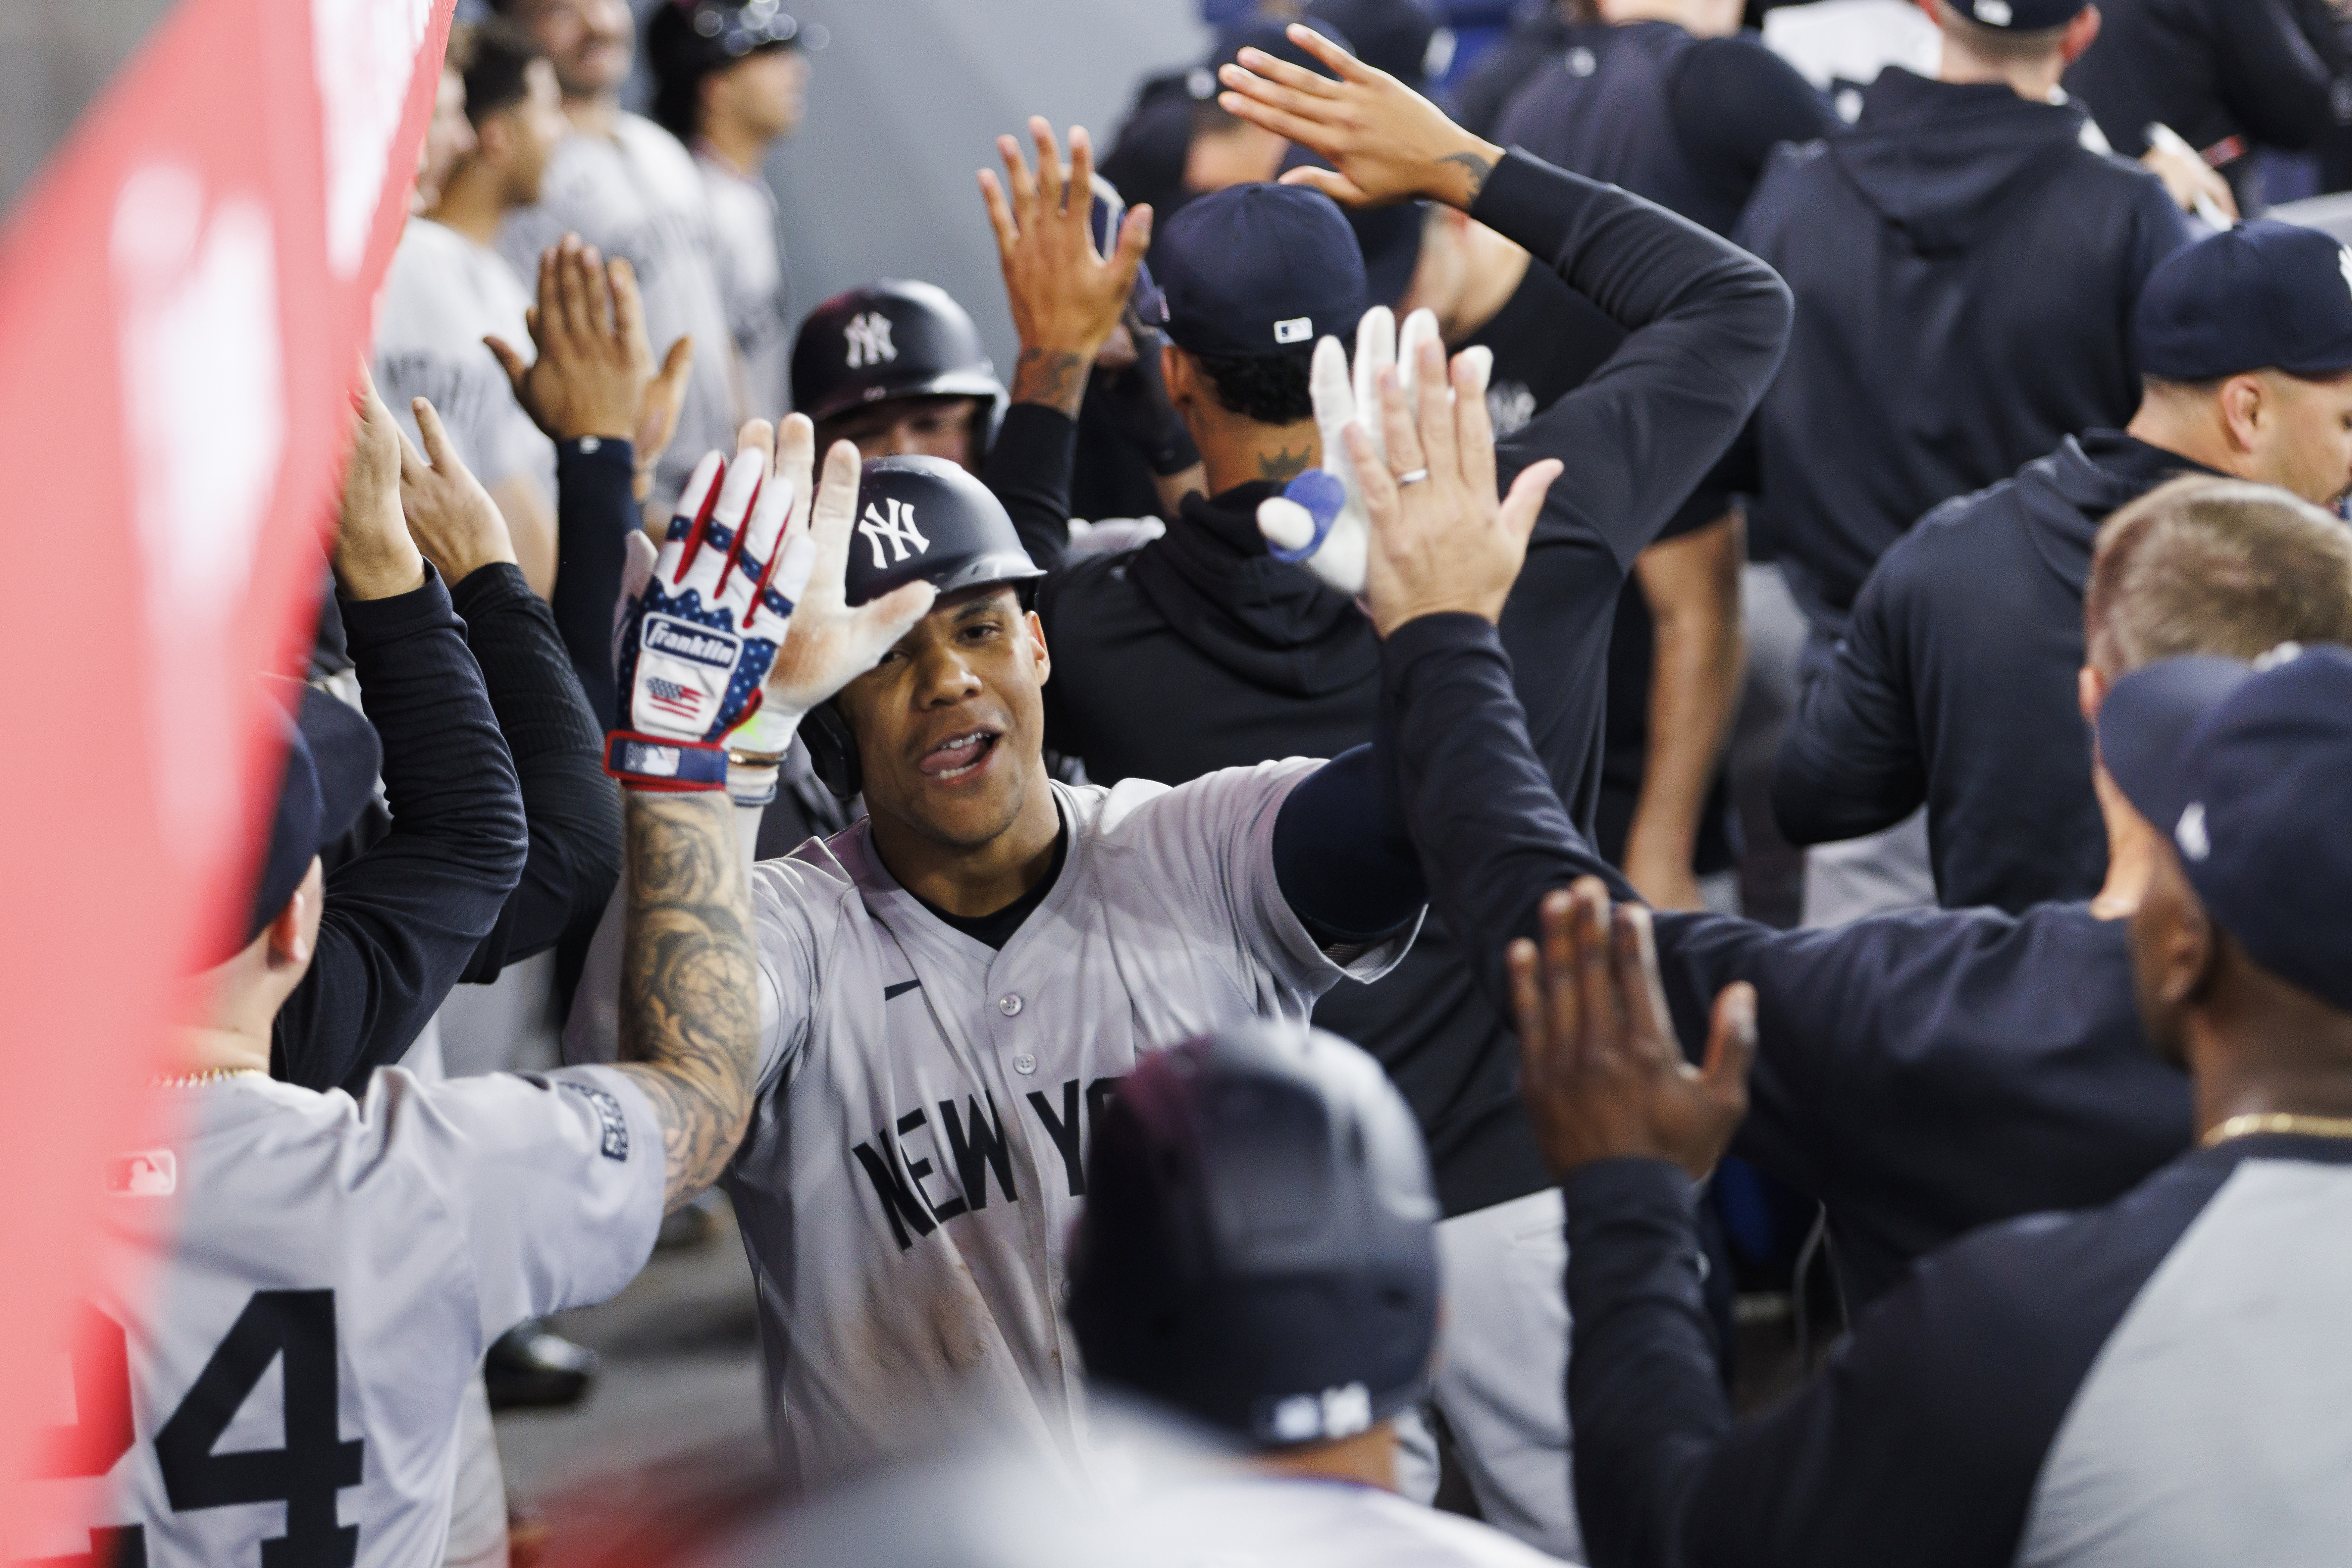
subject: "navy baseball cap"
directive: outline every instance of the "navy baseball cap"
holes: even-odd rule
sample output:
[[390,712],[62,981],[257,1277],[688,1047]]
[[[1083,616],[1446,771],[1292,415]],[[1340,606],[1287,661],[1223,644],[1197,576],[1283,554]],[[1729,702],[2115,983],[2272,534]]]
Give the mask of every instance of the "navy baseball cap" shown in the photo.
[[2234,937],[2263,969],[2340,1009],[2352,1012],[2352,905],[2343,895],[2352,881],[2352,815],[2345,809],[2344,781],[2352,775],[2352,653],[2341,647],[2285,645],[2249,665],[2232,659],[2192,657],[2161,660],[2123,678],[2106,697],[2096,721],[2101,761],[2135,808],[2172,839],[2187,878],[2216,924]]
[[1189,353],[1213,357],[1259,357],[1307,353],[1321,335],[1349,336],[1367,306],[1366,270],[1355,234],[1337,205],[1317,191],[1276,184],[1254,183],[1232,186],[1190,202],[1170,219],[1155,245],[1154,260],[1168,314],[1164,329],[1171,341]]
[[285,752],[284,769],[266,850],[238,950],[250,943],[279,914],[302,881],[314,858],[352,826],[373,795],[383,760],[380,742],[372,723],[358,710],[327,692],[282,677],[264,678]]
[[799,47],[804,42],[799,20],[778,8],[776,0],[668,0],[647,19],[646,29],[649,63],[657,78],[698,77],[727,68],[748,56],[772,47]]
[[2168,381],[2199,382],[2264,368],[2319,380],[2352,371],[2352,249],[2321,231],[2265,219],[2243,224],[2175,252],[2149,274],[2135,310],[2134,349],[2141,372]]
[[1365,63],[1396,77],[1417,90],[1425,89],[1433,42],[1444,23],[1429,0],[1309,0],[1307,25],[1319,25],[1349,40],[1352,51]]
[[1952,0],[1954,11],[1979,25],[2008,33],[2024,34],[2063,27],[2089,5],[2090,0]]

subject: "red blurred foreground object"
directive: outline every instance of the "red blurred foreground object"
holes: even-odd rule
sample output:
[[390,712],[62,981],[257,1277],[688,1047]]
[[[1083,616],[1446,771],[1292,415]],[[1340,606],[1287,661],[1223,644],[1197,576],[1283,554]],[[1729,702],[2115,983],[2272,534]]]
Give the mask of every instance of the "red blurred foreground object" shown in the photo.
[[110,1436],[65,1353],[107,1154],[155,1139],[126,1121],[182,1010],[183,974],[234,935],[278,777],[253,671],[298,669],[313,618],[355,362],[394,244],[438,74],[453,0],[182,0],[93,109],[0,234],[0,436],[7,446],[9,572],[18,585],[0,628],[0,716],[19,758],[0,786],[0,857],[12,897],[0,963],[0,1560],[21,1526],[45,1514],[43,1489],[79,1486],[79,1451]]

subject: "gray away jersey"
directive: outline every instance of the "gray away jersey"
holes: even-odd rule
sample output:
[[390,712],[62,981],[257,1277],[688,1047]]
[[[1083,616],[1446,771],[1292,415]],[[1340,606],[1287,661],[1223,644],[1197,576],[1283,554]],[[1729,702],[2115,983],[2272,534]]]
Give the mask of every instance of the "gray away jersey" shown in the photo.
[[693,158],[673,135],[642,115],[622,113],[612,138],[574,133],[558,146],[544,174],[540,203],[509,214],[499,237],[499,250],[520,274],[536,279],[540,252],[572,231],[610,258],[625,258],[635,269],[643,297],[646,330],[656,362],[682,334],[694,338],[694,358],[678,426],[655,479],[654,500],[672,502],[705,452],[733,449],[739,412],[731,335],[715,263],[715,242],[706,186]]
[[788,282],[779,236],[779,214],[774,196],[762,178],[747,178],[706,152],[695,154],[708,190],[714,243],[713,262],[740,368],[746,417],[778,419],[789,405],[789,353],[793,334],[788,310]]
[[156,1125],[178,1130],[163,1146],[121,1152],[108,1164],[100,1289],[79,1309],[70,1369],[61,1363],[55,1425],[79,1462],[55,1460],[21,1495],[10,1560],[77,1559],[143,1568],[413,1567],[438,1563],[448,1527],[462,1392],[488,1342],[520,1319],[610,1297],[647,1258],[664,1208],[664,1142],[651,1106],[623,1073],[586,1067],[527,1077],[501,1074],[425,1085],[396,1068],[376,1072],[362,1103],[252,1076],[159,1093]]
[[[787,1473],[811,1484],[933,1445],[967,1422],[984,1423],[992,1442],[1025,1443],[1080,1462],[1088,1447],[1076,1344],[1061,1315],[1066,1244],[1083,1201],[1085,1138],[1107,1097],[1140,1055],[1239,1017],[1307,1020],[1315,999],[1343,977],[1368,982],[1391,967],[1411,941],[1406,934],[1341,968],[1323,954],[1279,893],[1270,849],[1276,812],[1291,788],[1320,764],[1298,759],[1208,774],[1176,789],[1132,779],[1114,788],[1053,786],[1070,841],[1053,889],[1000,952],[945,924],[896,882],[872,850],[866,823],[755,868],[753,889],[762,977],[763,1061],[753,1121],[728,1177],[758,1287],[774,1435]],[[568,1044],[574,1054],[609,1047],[585,1003]],[[593,958],[583,992],[614,989]]]
[[377,300],[373,352],[374,374],[383,398],[412,441],[423,446],[410,400],[421,395],[432,402],[464,463],[487,488],[520,477],[535,484],[551,516],[556,503],[554,446],[517,403],[507,375],[482,339],[496,334],[526,357],[532,352],[524,314],[532,302],[514,271],[498,253],[431,219],[412,216],[404,231]]

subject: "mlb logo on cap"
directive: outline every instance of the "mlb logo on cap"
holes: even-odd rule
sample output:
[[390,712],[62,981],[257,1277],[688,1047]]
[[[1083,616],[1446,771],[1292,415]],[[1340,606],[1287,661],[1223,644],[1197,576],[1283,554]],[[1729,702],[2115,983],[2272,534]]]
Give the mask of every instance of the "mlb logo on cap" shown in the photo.
[[1956,8],[1980,26],[2010,32],[2029,33],[2063,27],[2085,7],[2085,0],[1973,0]]
[[1275,321],[1273,330],[1276,342],[1283,344],[1292,344],[1310,342],[1313,336],[1311,318],[1299,317]]

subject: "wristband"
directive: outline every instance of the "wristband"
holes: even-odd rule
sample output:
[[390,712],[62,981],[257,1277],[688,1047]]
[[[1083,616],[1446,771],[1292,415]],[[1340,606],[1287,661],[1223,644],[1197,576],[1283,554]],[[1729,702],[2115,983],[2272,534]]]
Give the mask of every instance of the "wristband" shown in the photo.
[[715,743],[685,742],[673,738],[615,731],[607,735],[605,772],[629,788],[661,793],[718,790],[728,786],[728,758],[724,747]]

